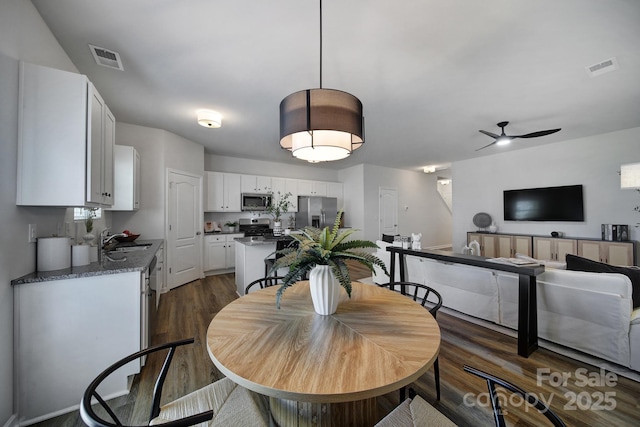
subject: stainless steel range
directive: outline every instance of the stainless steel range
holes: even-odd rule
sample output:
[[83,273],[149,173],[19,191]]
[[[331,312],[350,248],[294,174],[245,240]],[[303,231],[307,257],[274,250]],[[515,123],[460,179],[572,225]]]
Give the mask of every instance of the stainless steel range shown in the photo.
[[272,234],[272,231],[270,227],[270,219],[266,218],[239,218],[239,231],[248,237],[251,236],[267,236]]

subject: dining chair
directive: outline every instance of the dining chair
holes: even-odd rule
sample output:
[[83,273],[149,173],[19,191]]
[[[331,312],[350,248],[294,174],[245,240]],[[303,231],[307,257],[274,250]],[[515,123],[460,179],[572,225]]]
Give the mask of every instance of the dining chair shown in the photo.
[[[234,425],[269,426],[268,402],[265,397],[238,385],[226,377],[164,405],[160,405],[163,387],[177,347],[193,343],[194,338],[158,345],[132,354],[116,362],[101,373],[93,380],[85,391],[80,404],[80,414],[83,421],[90,427],[110,427],[131,425],[121,421],[110,406],[99,393],[99,386],[114,372],[123,366],[140,358],[168,349],[166,357],[156,380],[151,399],[146,396],[136,395],[136,401],[151,402],[149,421],[144,426],[160,424],[164,427],[184,427],[202,423],[207,427]],[[144,369],[148,369],[149,365],[148,359]],[[93,400],[97,401],[92,407]]]
[[556,427],[566,427],[565,423],[543,402],[537,398],[535,393],[530,393],[523,390],[517,386],[502,379],[464,364],[464,371],[482,378],[486,380],[492,406],[495,423],[496,427],[505,427],[506,425],[504,420],[503,413],[496,390],[496,385],[516,394],[533,406],[549,420]]
[[423,427],[427,426],[432,427],[454,427],[457,425],[439,411],[433,406],[410,390],[410,397],[403,401],[379,422],[373,427]]
[[[411,282],[390,282],[390,283],[378,285],[389,288],[390,290],[398,292],[411,298],[426,308],[435,319],[438,311],[442,305],[442,297],[437,291],[425,285]],[[434,363],[434,376],[436,388],[436,399],[440,401],[440,388],[439,365],[438,357]],[[406,391],[406,387],[400,388],[400,401],[405,400]]]
[[276,242],[276,246],[274,254],[272,254],[264,259],[265,267],[265,272],[264,276],[266,277],[270,275],[270,271],[274,264],[276,260],[280,258],[285,255],[278,252],[284,249],[298,243],[294,240],[284,239],[278,239]]
[[277,285],[279,281],[285,277],[279,276],[268,276],[266,277],[257,279],[250,283],[245,287],[245,295],[249,293],[252,288],[257,287],[261,289],[272,286]]

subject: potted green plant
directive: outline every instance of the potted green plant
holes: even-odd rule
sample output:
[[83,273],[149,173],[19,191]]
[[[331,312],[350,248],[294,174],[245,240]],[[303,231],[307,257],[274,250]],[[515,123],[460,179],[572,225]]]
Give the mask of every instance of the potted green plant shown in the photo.
[[85,208],[85,219],[84,221],[86,233],[83,238],[87,244],[91,244],[95,238],[95,236],[92,232],[94,227],[94,219],[97,215],[97,208]]
[[312,227],[305,227],[300,234],[293,234],[289,235],[298,243],[295,247],[291,246],[277,252],[281,257],[277,259],[272,268],[272,272],[282,268],[289,268],[288,272],[283,278],[276,294],[276,304],[279,309],[283,292],[297,281],[309,275],[310,288],[315,311],[321,314],[331,314],[336,311],[341,286],[345,289],[347,296],[351,297],[351,281],[346,261],[351,260],[361,263],[373,272],[374,266],[378,266],[388,275],[385,263],[373,254],[363,250],[367,248],[377,248],[376,243],[365,240],[346,240],[356,229],[340,229],[339,225],[342,215],[340,211],[332,228],[319,229]]
[[239,224],[235,221],[227,221],[225,224],[227,231],[232,233],[235,232],[236,226]]
[[288,198],[292,196],[292,192],[288,192],[283,194],[279,190],[276,195],[272,192],[269,193],[271,197],[271,203],[267,206],[266,212],[272,216],[274,220],[273,235],[278,236],[282,234],[282,225],[281,220],[282,214],[287,213],[289,208],[292,207],[292,203]]

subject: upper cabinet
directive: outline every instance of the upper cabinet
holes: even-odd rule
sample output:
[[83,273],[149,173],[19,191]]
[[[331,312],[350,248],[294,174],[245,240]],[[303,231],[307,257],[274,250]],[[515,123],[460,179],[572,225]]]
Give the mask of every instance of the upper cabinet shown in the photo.
[[56,69],[20,62],[18,162],[17,169],[17,204],[31,206],[70,206],[103,207],[112,205],[114,196],[113,154],[115,139],[115,119],[102,98],[86,76]]
[[241,212],[241,175],[228,173],[214,172],[206,172],[207,182],[207,190],[206,211],[213,212]]
[[327,183],[320,181],[302,180],[298,180],[298,196],[318,196],[327,197]]
[[[272,186],[271,186],[274,196],[278,197],[279,192],[281,197],[289,192],[291,194],[288,199],[291,204],[287,212],[298,212],[298,192],[297,187],[298,181],[294,179],[284,178],[277,178],[275,177],[271,179]],[[274,202],[276,202],[280,199],[278,199]]]
[[134,211],[139,209],[140,205],[140,157],[135,147],[115,145],[114,150],[114,203],[110,210],[123,211]]
[[241,175],[241,193],[253,193],[266,194],[272,190],[272,186],[271,177],[264,176],[246,175]]

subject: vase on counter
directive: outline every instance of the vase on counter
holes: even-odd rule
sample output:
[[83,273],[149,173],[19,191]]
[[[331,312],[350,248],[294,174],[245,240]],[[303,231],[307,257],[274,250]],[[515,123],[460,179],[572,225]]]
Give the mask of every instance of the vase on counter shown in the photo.
[[340,291],[341,287],[339,282],[335,277],[329,265],[316,265],[309,273],[310,292],[315,311],[319,314],[324,315],[329,315],[336,312],[340,296]]
[[86,233],[82,238],[87,245],[92,245],[95,239],[95,235],[94,235],[91,233]]
[[281,236],[282,234],[282,225],[281,221],[274,221],[273,231],[273,235],[276,236]]
[[488,231],[491,233],[496,233],[498,228],[495,224],[495,222],[491,222],[493,223],[488,227]]

